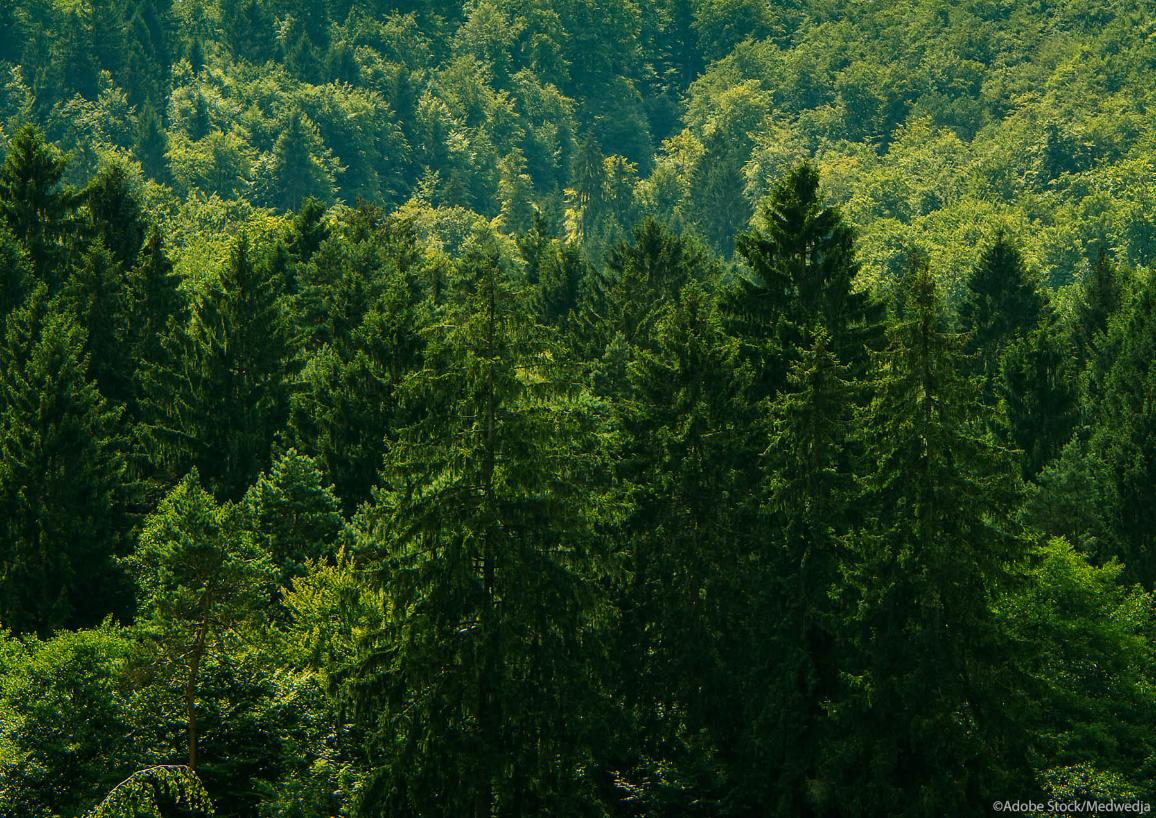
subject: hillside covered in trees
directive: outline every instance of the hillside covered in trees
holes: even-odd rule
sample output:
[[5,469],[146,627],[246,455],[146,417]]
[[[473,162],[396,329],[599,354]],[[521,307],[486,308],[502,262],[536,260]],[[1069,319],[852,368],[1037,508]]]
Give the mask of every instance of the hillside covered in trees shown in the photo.
[[1149,0],[890,0],[0,0],[0,815],[4,818],[253,818],[764,818],[984,816],[996,800],[1156,802],[1156,21]]

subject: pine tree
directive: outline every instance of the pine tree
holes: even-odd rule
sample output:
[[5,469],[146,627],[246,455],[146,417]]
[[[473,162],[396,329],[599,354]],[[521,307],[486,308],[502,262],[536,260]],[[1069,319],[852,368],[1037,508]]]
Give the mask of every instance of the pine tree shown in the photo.
[[795,168],[775,189],[762,208],[760,228],[738,236],[737,251],[750,267],[751,279],[742,279],[734,300],[735,331],[748,342],[758,370],[763,373],[756,385],[756,399],[766,399],[780,387],[798,350],[807,346],[806,332],[817,325],[829,335],[832,354],[850,368],[850,377],[862,380],[869,366],[869,350],[879,345],[881,310],[870,294],[854,289],[858,266],[855,260],[854,232],[836,209],[823,206],[820,200],[818,170],[807,162]]
[[34,125],[25,125],[11,138],[4,163],[0,170],[0,216],[15,236],[24,243],[38,276],[54,290],[60,283],[62,276],[61,268],[75,209],[79,202],[78,197],[68,189],[62,189],[61,183],[66,167],[66,159],[53,147],[45,143],[42,133]]
[[1000,358],[1005,348],[1013,339],[1023,336],[1039,324],[1044,310],[1044,304],[1018,250],[1002,229],[984,252],[979,263],[969,277],[965,294],[959,309],[960,322],[963,329],[971,334],[967,347],[968,352],[978,354],[977,366],[985,381],[985,394],[990,400],[999,376]]
[[850,470],[848,454],[854,433],[855,388],[846,369],[831,352],[831,338],[818,327],[792,367],[783,390],[769,406],[770,443],[765,452],[765,495],[769,501],[764,511],[758,593],[753,604],[754,639],[747,678],[749,716],[736,776],[741,784],[736,798],[757,811],[803,816],[823,813],[810,782],[819,780],[823,746],[832,733],[824,708],[838,693],[838,658],[836,646],[841,626],[831,596],[846,556],[843,544],[852,520],[850,509],[856,475]]
[[662,308],[649,347],[634,348],[628,366],[629,389],[620,401],[624,441],[619,463],[620,479],[628,486],[633,506],[624,527],[630,579],[622,590],[618,677],[632,732],[625,741],[638,746],[626,777],[637,790],[645,812],[656,814],[685,814],[698,804],[709,815],[730,795],[722,771],[739,762],[742,702],[740,683],[751,647],[747,608],[751,601],[749,552],[758,525],[751,493],[752,414],[744,399],[749,373],[744,371],[734,340],[726,336],[717,304],[698,283],[689,283],[675,302]]
[[117,433],[120,412],[109,405],[87,375],[84,332],[67,312],[50,300],[41,284],[22,307],[8,317],[0,358],[0,623],[16,631],[46,634],[56,628],[93,626],[109,612],[124,610],[123,588],[114,562],[126,534],[125,503],[126,469]]
[[128,271],[135,265],[145,237],[145,222],[136,193],[133,189],[124,166],[119,163],[105,165],[85,190],[84,196],[93,230],[123,269]]
[[463,260],[461,287],[431,330],[426,368],[409,381],[410,396],[427,410],[391,447],[375,504],[359,521],[361,548],[378,555],[389,621],[385,632],[368,644],[355,689],[377,767],[362,796],[361,815],[421,812],[433,816],[514,816],[594,809],[593,756],[604,720],[598,716],[596,645],[603,610],[599,578],[605,570],[593,530],[604,510],[599,508],[600,459],[594,435],[598,407],[572,385],[521,290],[512,285],[493,238],[479,238]]
[[269,556],[277,570],[276,580],[278,588],[288,588],[293,579],[306,575],[308,561],[334,557],[337,539],[344,526],[337,500],[330,486],[325,485],[323,476],[312,459],[291,449],[278,458],[246,493],[242,505],[246,527]]
[[170,341],[169,361],[153,367],[146,378],[148,422],[151,456],[162,472],[171,476],[195,465],[208,485],[225,497],[238,498],[267,464],[273,437],[284,425],[287,408],[287,365],[289,351],[277,284],[264,266],[253,262],[247,238],[241,237],[236,243],[217,281],[210,281],[194,300],[188,324]]
[[1113,350],[1109,332],[1110,322],[1126,303],[1126,278],[1102,249],[1095,263],[1081,282],[1070,318],[1069,333],[1079,369],[1081,397],[1080,413],[1084,422],[1090,422],[1096,413],[1096,408],[1104,392],[1104,380],[1112,364]]
[[874,467],[866,479],[864,500],[872,509],[865,526],[852,536],[852,553],[845,564],[846,687],[835,708],[834,740],[828,750],[838,786],[831,797],[852,815],[935,816],[985,814],[991,792],[1021,781],[1023,743],[1015,728],[1016,678],[989,606],[993,594],[1007,582],[1007,561],[1016,555],[1016,539],[1009,525],[1010,457],[986,441],[984,430],[990,410],[980,403],[980,384],[966,377],[962,338],[950,332],[930,267],[917,264],[905,280],[906,304],[888,331],[888,345],[881,358],[876,393],[866,417],[867,453]]
[[720,128],[713,128],[704,139],[704,152],[695,169],[691,184],[696,193],[697,211],[696,225],[713,248],[727,259],[734,254],[736,232],[746,227],[752,215],[752,208],[744,192],[745,181],[742,171],[746,158],[741,145],[736,145],[733,135]]
[[149,178],[158,182],[166,182],[170,176],[166,155],[168,148],[168,138],[160,115],[154,106],[146,105],[139,114],[135,147],[135,152],[145,174]]

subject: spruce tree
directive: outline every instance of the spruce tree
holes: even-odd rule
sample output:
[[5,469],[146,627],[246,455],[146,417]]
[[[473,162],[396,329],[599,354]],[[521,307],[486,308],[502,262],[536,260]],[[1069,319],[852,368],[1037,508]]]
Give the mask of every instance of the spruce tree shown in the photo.
[[85,190],[84,195],[93,231],[101,240],[124,270],[129,270],[135,265],[145,237],[146,224],[137,197],[124,166],[118,163],[105,165]]
[[846,559],[844,541],[851,523],[855,480],[848,456],[855,430],[855,387],[845,366],[832,354],[830,336],[820,327],[808,334],[812,339],[791,367],[784,389],[768,407],[769,443],[764,454],[764,497],[758,588],[752,604],[752,654],[745,679],[749,717],[737,772],[738,800],[754,810],[801,816],[822,814],[824,807],[811,785],[820,778],[824,744],[833,735],[824,708],[838,693],[840,620],[831,595],[840,582],[839,572]]
[[1002,229],[993,242],[983,253],[979,263],[968,278],[966,291],[959,309],[960,323],[964,331],[970,333],[966,351],[977,355],[976,369],[984,378],[986,396],[991,399],[999,377],[1000,359],[1007,345],[1016,338],[1024,336],[1039,324],[1044,311],[1044,303],[1018,249]]
[[63,289],[61,297],[86,331],[91,373],[104,395],[115,403],[125,403],[132,394],[133,360],[128,342],[130,312],[124,271],[101,240],[97,239],[85,252]]
[[1095,486],[1096,498],[1080,498],[1084,502],[1094,502],[1107,525],[1107,530],[1100,532],[1102,557],[1119,557],[1125,565],[1129,579],[1138,580],[1150,589],[1156,585],[1156,414],[1152,406],[1156,375],[1152,352],[1156,347],[1156,275],[1148,273],[1139,284],[1131,303],[1116,317],[1111,329],[1112,362],[1103,379],[1103,396],[1096,411],[1083,468]]
[[111,407],[88,376],[84,329],[39,286],[23,306],[8,317],[0,357],[0,623],[14,631],[46,634],[57,628],[93,626],[111,611],[123,612],[128,608],[114,559],[120,553],[127,527],[125,512],[126,470],[118,434],[119,410]]
[[145,174],[149,178],[158,182],[168,182],[169,172],[167,157],[168,139],[160,114],[154,106],[148,104],[139,112],[135,148],[135,152]]
[[208,281],[194,299],[188,324],[171,340],[165,361],[152,367],[146,378],[147,430],[154,464],[169,476],[197,466],[207,484],[226,498],[238,498],[267,464],[274,436],[286,420],[289,349],[277,283],[264,265],[253,262],[247,238],[238,239],[216,281]]
[[744,399],[749,373],[744,371],[735,342],[725,334],[718,305],[698,283],[689,283],[677,301],[661,309],[649,347],[632,348],[628,365],[628,388],[619,400],[623,440],[618,473],[629,491],[633,506],[623,528],[629,579],[622,589],[618,676],[636,755],[625,777],[635,787],[647,813],[684,814],[698,804],[711,814],[730,796],[723,771],[739,761],[743,728],[740,684],[752,645],[749,618],[752,538],[759,527],[751,490],[752,415]]
[[1003,434],[1009,444],[1021,452],[1022,473],[1025,478],[1032,479],[1056,456],[1071,437],[1078,420],[1078,373],[1076,357],[1070,341],[1053,312],[1049,308],[1036,328],[1009,343],[1001,357],[1001,375],[996,393],[1003,418]]
[[869,364],[869,350],[879,345],[882,309],[870,294],[854,289],[858,268],[855,258],[854,232],[836,209],[824,206],[820,200],[818,170],[807,162],[794,169],[775,189],[761,210],[761,226],[738,237],[736,250],[749,267],[751,277],[741,279],[733,303],[735,329],[746,342],[761,374],[755,396],[758,400],[770,397],[782,384],[799,349],[809,345],[805,332],[818,325],[829,335],[832,353],[849,367],[853,379],[865,377]]
[[308,127],[299,111],[291,114],[274,147],[270,184],[267,196],[269,205],[282,210],[299,210],[308,198],[331,199],[333,192],[333,182],[312,154]]
[[888,330],[888,344],[880,359],[874,398],[865,416],[866,452],[873,466],[865,481],[866,524],[851,537],[852,552],[844,564],[845,688],[835,707],[834,739],[827,748],[836,783],[831,796],[851,815],[925,816],[986,814],[991,792],[1021,784],[1023,742],[1015,728],[1016,678],[990,608],[992,597],[1008,581],[1007,561],[1016,555],[1017,540],[1009,523],[1011,474],[1008,454],[989,443],[984,432],[991,410],[981,403],[980,383],[967,377],[962,338],[950,331],[930,267],[922,262],[907,274],[905,305]]
[[27,293],[34,284],[33,271],[25,248],[5,226],[0,226],[0,327],[7,315],[22,303]]
[[175,332],[174,323],[181,319],[185,305],[172,264],[166,253],[161,231],[154,227],[149,232],[140,252],[138,264],[128,272],[126,279],[128,322],[128,343],[138,378],[148,366],[160,364],[166,357],[164,339]]
[[427,315],[413,276],[399,268],[391,273],[384,289],[347,340],[322,347],[307,359],[291,404],[290,433],[297,446],[316,456],[344,505],[350,511],[370,498],[386,448],[386,439],[407,423],[408,411],[401,404],[398,392],[406,378],[421,365],[424,342],[422,335]]
[[308,262],[329,236],[329,229],[325,222],[326,208],[323,202],[317,198],[310,196],[305,199],[293,220],[293,232],[288,246],[295,260],[299,263]]
[[421,418],[392,443],[375,503],[359,521],[361,548],[377,558],[389,620],[383,633],[368,642],[354,688],[375,766],[359,807],[361,815],[510,816],[592,810],[596,796],[594,756],[606,721],[599,714],[597,645],[603,611],[601,576],[606,572],[594,528],[605,513],[599,501],[602,468],[595,435],[598,408],[563,370],[547,331],[535,323],[526,293],[512,283],[494,238],[479,237],[463,260],[460,285],[431,330],[426,367],[408,381],[409,398],[426,408]]
[[306,575],[309,561],[335,557],[337,539],[343,528],[343,522],[336,497],[312,459],[291,449],[278,458],[247,492],[241,505],[245,526],[268,555],[276,569],[277,588],[289,588],[292,579]]
[[0,216],[15,236],[24,243],[38,276],[53,290],[61,283],[62,266],[72,227],[73,214],[80,199],[61,184],[66,168],[66,160],[56,149],[45,142],[42,133],[34,125],[24,125],[10,140],[4,163],[0,170]]

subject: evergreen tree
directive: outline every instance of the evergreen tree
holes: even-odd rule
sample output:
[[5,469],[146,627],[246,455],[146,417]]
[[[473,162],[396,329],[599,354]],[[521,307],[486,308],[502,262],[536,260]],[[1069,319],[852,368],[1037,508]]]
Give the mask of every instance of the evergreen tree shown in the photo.
[[309,132],[301,114],[295,111],[290,117],[275,145],[270,189],[266,197],[271,206],[284,210],[298,210],[310,197],[325,200],[331,199],[333,194],[333,181],[311,153]]
[[145,174],[149,178],[158,182],[166,182],[170,176],[166,155],[168,148],[168,139],[161,116],[153,105],[146,105],[138,116],[135,152]]
[[18,632],[48,633],[57,628],[92,626],[111,611],[124,609],[119,576],[114,563],[125,536],[125,465],[117,433],[119,412],[108,404],[88,376],[84,333],[71,316],[50,300],[41,284],[22,307],[8,317],[0,358],[0,623]]
[[236,646],[238,626],[255,615],[259,602],[269,597],[273,572],[267,557],[244,530],[236,506],[218,504],[200,485],[195,470],[174,487],[144,524],[138,546],[127,560],[137,581],[140,629],[160,670],[180,685],[187,767],[196,771],[201,759],[200,700],[210,660]]
[[763,512],[758,595],[754,597],[753,655],[747,665],[749,719],[736,776],[741,786],[735,798],[755,814],[762,811],[801,816],[823,814],[824,806],[810,784],[820,778],[823,747],[832,734],[824,709],[838,694],[838,657],[835,644],[841,627],[831,593],[840,583],[839,571],[846,558],[843,542],[851,522],[849,505],[855,490],[847,454],[854,434],[855,389],[847,370],[831,352],[831,338],[819,327],[790,370],[785,388],[769,406],[770,444],[765,451],[765,496],[770,500]]
[[1081,503],[1094,503],[1107,523],[1107,530],[1101,532],[1103,557],[1117,556],[1125,563],[1128,578],[1142,582],[1150,590],[1156,583],[1156,415],[1152,403],[1156,380],[1152,351],[1156,346],[1156,275],[1149,273],[1140,283],[1130,305],[1118,315],[1111,328],[1112,362],[1104,378],[1103,397],[1097,409],[1088,445],[1089,452],[1082,469],[1094,483],[1096,497],[1079,497]]
[[881,309],[870,294],[854,289],[858,266],[855,260],[854,232],[838,211],[820,203],[818,169],[806,163],[795,168],[775,189],[763,207],[760,227],[737,238],[737,251],[750,267],[751,278],[741,280],[733,305],[736,332],[747,341],[757,371],[763,372],[756,384],[755,399],[766,399],[780,387],[798,350],[808,345],[806,332],[818,325],[829,335],[832,354],[849,367],[852,379],[863,379],[869,366],[869,350],[879,344]]
[[1080,371],[1081,404],[1080,408],[1083,421],[1088,422],[1095,416],[1097,406],[1104,392],[1104,380],[1112,364],[1113,350],[1109,330],[1111,320],[1126,303],[1126,278],[1102,249],[1095,263],[1081,282],[1077,299],[1070,317],[1069,333]]
[[10,140],[4,163],[0,170],[0,216],[15,236],[24,243],[38,276],[53,289],[61,282],[61,267],[78,197],[60,184],[66,170],[66,159],[53,147],[45,143],[42,133],[34,125],[24,125]]
[[981,406],[979,385],[966,377],[962,338],[950,332],[931,270],[924,262],[907,275],[905,305],[888,331],[888,345],[881,358],[875,396],[866,415],[867,453],[874,466],[864,485],[871,515],[852,540],[852,553],[845,564],[846,687],[834,710],[836,739],[828,746],[838,786],[829,792],[852,815],[938,816],[986,814],[991,791],[1022,785],[1024,744],[1016,729],[1017,680],[990,608],[991,599],[1007,580],[1007,560],[1015,555],[1016,539],[1009,526],[1010,476],[1008,455],[985,441],[983,430],[989,410]]
[[289,248],[295,260],[299,263],[307,263],[330,235],[328,226],[325,221],[326,211],[325,203],[315,197],[309,197],[304,200],[293,221],[293,231],[289,243]]
[[5,226],[0,225],[0,327],[7,315],[22,303],[33,282],[33,273],[26,250]]
[[977,355],[977,366],[985,381],[985,395],[991,399],[999,376],[1000,359],[1006,347],[1013,339],[1023,336],[1039,324],[1044,310],[1044,303],[1024,263],[1022,255],[1002,229],[993,242],[984,252],[979,263],[968,278],[967,289],[958,311],[963,330],[971,334],[966,350]]
[[400,404],[399,389],[414,370],[420,368],[424,345],[422,334],[426,317],[414,279],[399,269],[391,276],[383,291],[346,342],[320,348],[307,362],[302,373],[300,387],[293,397],[290,421],[291,436],[302,449],[314,454],[332,481],[346,509],[351,510],[370,498],[386,449],[386,439],[407,422],[408,411]]
[[608,254],[605,273],[600,280],[596,279],[587,299],[586,309],[590,317],[601,325],[603,333],[617,333],[630,344],[646,345],[652,335],[656,320],[665,305],[677,300],[682,289],[691,281],[709,279],[717,270],[718,264],[706,248],[691,239],[678,235],[657,221],[647,219],[635,229],[631,241],[617,243]]
[[124,166],[119,163],[105,165],[85,190],[84,194],[93,230],[123,269],[128,270],[135,266],[145,235],[145,222],[136,193],[133,189]]
[[376,765],[361,802],[361,815],[421,812],[428,815],[508,816],[595,810],[594,755],[606,720],[599,717],[597,644],[603,610],[599,580],[606,569],[593,531],[599,519],[600,459],[593,434],[597,405],[575,388],[552,353],[548,333],[535,323],[524,293],[512,285],[493,239],[478,238],[463,262],[463,281],[431,332],[426,367],[409,381],[410,398],[427,407],[425,415],[392,444],[383,473],[384,487],[359,523],[361,547],[378,555],[388,621],[385,632],[368,644],[355,687]]
[[246,527],[269,556],[277,570],[276,580],[278,588],[288,588],[292,579],[306,575],[308,561],[334,557],[337,539],[344,526],[337,499],[312,459],[291,449],[275,461],[270,469],[247,491],[242,504]]
[[239,497],[267,464],[273,437],[284,426],[288,396],[287,364],[289,353],[277,284],[264,266],[253,262],[247,238],[238,239],[217,281],[210,281],[194,300],[188,325],[170,342],[169,361],[153,367],[146,380],[151,456],[163,473],[171,475],[195,465],[208,484],[226,497]]
[[184,309],[184,301],[179,291],[177,278],[173,271],[173,266],[166,254],[160,230],[154,227],[150,229],[139,255],[139,260],[136,266],[128,272],[126,280],[128,344],[134,364],[142,376],[147,367],[161,364],[166,358],[164,339],[175,334],[175,322],[179,321]]
[[740,681],[751,645],[745,609],[751,602],[747,557],[757,520],[750,496],[751,413],[743,400],[749,374],[743,371],[736,343],[725,335],[719,308],[698,283],[689,283],[675,302],[662,309],[650,348],[636,348],[628,365],[629,389],[621,404],[624,443],[620,464],[621,479],[628,485],[633,507],[623,530],[627,543],[629,578],[620,598],[620,684],[637,757],[628,775],[647,814],[678,815],[697,809],[711,815],[729,795],[724,770],[738,761],[742,729]]
[[105,396],[117,404],[128,400],[132,392],[133,364],[128,338],[130,312],[124,271],[99,238],[86,251],[62,292],[61,298],[86,330],[91,374]]
[[1050,308],[1035,329],[1009,343],[1001,358],[1001,372],[997,395],[1004,419],[1006,439],[1009,444],[1023,453],[1021,458],[1023,477],[1032,479],[1056,456],[1071,437],[1078,419],[1078,382],[1075,356],[1068,338]]

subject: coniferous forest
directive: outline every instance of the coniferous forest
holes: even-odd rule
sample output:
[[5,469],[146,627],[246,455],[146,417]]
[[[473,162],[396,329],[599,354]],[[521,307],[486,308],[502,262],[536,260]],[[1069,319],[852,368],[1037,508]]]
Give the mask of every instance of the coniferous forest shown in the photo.
[[1140,0],[0,0],[0,815],[4,818],[888,818],[983,817],[1000,801],[1108,802],[1156,803],[1156,12]]

